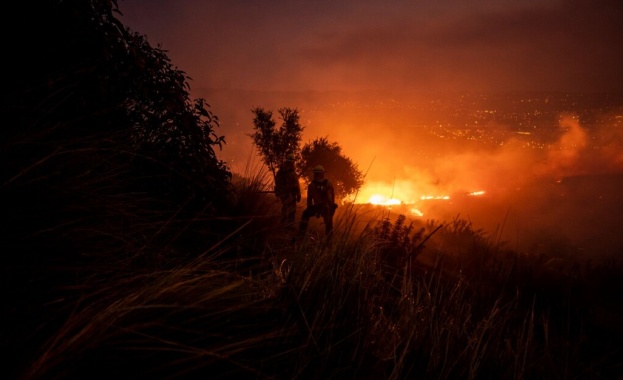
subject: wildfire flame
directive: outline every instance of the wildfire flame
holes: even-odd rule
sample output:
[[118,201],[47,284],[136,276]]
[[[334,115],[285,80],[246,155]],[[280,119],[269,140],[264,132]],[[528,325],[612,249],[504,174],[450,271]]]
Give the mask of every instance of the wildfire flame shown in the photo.
[[375,205],[381,205],[385,206],[398,205],[402,203],[399,199],[393,198],[388,198],[382,195],[378,194],[373,194],[369,199],[367,203],[369,203]]
[[450,196],[446,195],[438,195],[434,196],[430,195],[425,195],[420,197],[421,200],[449,200],[450,198]]
[[485,191],[481,190],[482,191],[477,191],[469,193],[467,194],[470,196],[480,196],[485,194]]
[[[401,205],[406,203],[396,198],[388,198],[382,195],[378,194],[373,194],[369,199],[367,203],[374,205],[390,207],[394,205]],[[417,208],[414,207],[409,209],[409,212],[421,218],[424,214]]]
[[[454,196],[447,193],[452,189],[430,186],[424,186],[415,179],[407,180],[395,181],[391,183],[385,182],[375,182],[367,183],[350,201],[361,204],[367,204],[391,209],[395,207],[401,212],[407,212],[416,217],[423,217],[431,205],[427,204],[429,202],[449,202]],[[479,197],[487,194],[484,190],[476,188],[476,190],[462,192],[455,190],[454,194],[472,197]]]
[[410,212],[415,215],[420,216],[420,217],[424,215],[419,209],[413,208],[409,210],[411,211]]

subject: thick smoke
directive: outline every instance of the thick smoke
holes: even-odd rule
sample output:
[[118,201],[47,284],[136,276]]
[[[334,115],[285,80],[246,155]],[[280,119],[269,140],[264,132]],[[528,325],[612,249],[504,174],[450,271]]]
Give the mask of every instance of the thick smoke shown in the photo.
[[533,251],[543,245],[542,240],[558,242],[565,254],[597,250],[601,253],[608,253],[622,246],[613,210],[623,211],[623,203],[617,197],[623,183],[623,156],[618,148],[623,140],[619,128],[612,124],[616,117],[603,117],[607,122],[584,127],[577,115],[564,114],[559,117],[558,126],[544,137],[536,131],[529,135],[519,135],[506,126],[490,124],[486,127],[496,138],[470,143],[444,133],[443,138],[430,135],[431,129],[398,128],[398,121],[393,119],[391,133],[369,133],[379,130],[380,122],[371,119],[333,121],[329,127],[320,123],[307,132],[328,136],[343,145],[345,153],[354,158],[367,173],[366,182],[354,201],[365,204],[371,200],[401,201],[406,204],[405,211],[418,210],[412,217],[423,219],[448,220],[458,217],[469,219],[476,228],[482,228],[491,233],[499,233],[511,246]]
[[548,150],[546,160],[542,163],[536,163],[535,168],[536,174],[541,176],[562,177],[579,174],[583,165],[580,161],[583,151],[586,147],[587,143],[587,133],[580,125],[577,117],[566,115],[561,118],[559,126],[562,134],[557,142]]

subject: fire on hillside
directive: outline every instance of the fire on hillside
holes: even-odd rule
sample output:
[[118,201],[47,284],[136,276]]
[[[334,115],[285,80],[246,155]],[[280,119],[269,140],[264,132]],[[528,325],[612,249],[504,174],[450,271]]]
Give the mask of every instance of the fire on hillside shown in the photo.
[[411,214],[421,217],[424,216],[423,212],[417,208],[419,204],[429,201],[449,201],[457,197],[463,196],[470,197],[476,197],[483,196],[487,193],[483,190],[481,190],[461,193],[453,196],[444,194],[428,195],[420,195],[414,198],[400,198],[392,196],[386,196],[374,191],[376,189],[369,189],[361,199],[367,199],[363,202],[355,200],[354,203],[361,203],[390,208],[394,206],[402,206],[407,207]]

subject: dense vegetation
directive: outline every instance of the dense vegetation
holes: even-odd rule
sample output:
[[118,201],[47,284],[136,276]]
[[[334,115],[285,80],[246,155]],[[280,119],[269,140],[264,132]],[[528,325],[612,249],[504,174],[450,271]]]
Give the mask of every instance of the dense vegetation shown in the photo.
[[4,362],[2,378],[45,379],[126,378],[241,378],[474,379],[507,378],[600,379],[619,378],[623,372],[622,332],[615,311],[621,307],[621,266],[617,261],[570,263],[515,253],[463,220],[412,224],[402,215],[382,214],[352,205],[339,208],[333,242],[327,245],[311,227],[309,236],[293,245],[281,240],[277,223],[279,211],[273,195],[264,193],[272,175],[259,167],[234,177],[215,154],[225,140],[217,135],[218,120],[203,99],[190,99],[185,74],[170,63],[164,51],[151,47],[145,38],[128,30],[114,17],[114,0],[24,2],[14,16],[31,31],[18,34],[8,48],[25,52],[11,57],[11,82],[3,87],[2,196],[4,223],[0,239],[3,253],[1,346]]

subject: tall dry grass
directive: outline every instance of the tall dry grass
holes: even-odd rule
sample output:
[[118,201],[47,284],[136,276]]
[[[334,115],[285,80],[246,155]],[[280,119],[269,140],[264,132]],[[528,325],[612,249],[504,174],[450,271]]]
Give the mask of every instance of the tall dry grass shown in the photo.
[[[332,241],[324,239],[321,226],[294,242],[280,238],[279,205],[268,191],[270,180],[260,168],[253,168],[233,180],[231,214],[214,218],[186,218],[176,211],[153,206],[154,199],[123,192],[103,204],[112,225],[125,230],[110,234],[108,224],[88,224],[84,218],[54,228],[59,240],[92,247],[98,254],[111,253],[105,260],[92,260],[84,267],[60,260],[57,267],[41,268],[43,274],[71,273],[75,277],[51,293],[56,297],[40,295],[39,316],[30,321],[31,330],[12,334],[9,343],[23,338],[29,345],[17,344],[15,378],[33,379],[132,378],[269,378],[436,379],[531,378],[588,379],[616,378],[621,372],[621,352],[614,335],[602,331],[592,315],[592,294],[620,284],[616,263],[565,268],[555,271],[545,265],[545,258],[524,256],[506,249],[464,220],[410,224],[405,218],[376,213],[355,205],[339,207]],[[107,198],[99,194],[87,200],[82,211],[99,209],[86,206]],[[96,188],[115,178],[102,177]],[[135,244],[128,237],[144,237]],[[15,314],[10,324],[19,324]],[[14,273],[15,285],[22,283]]]

